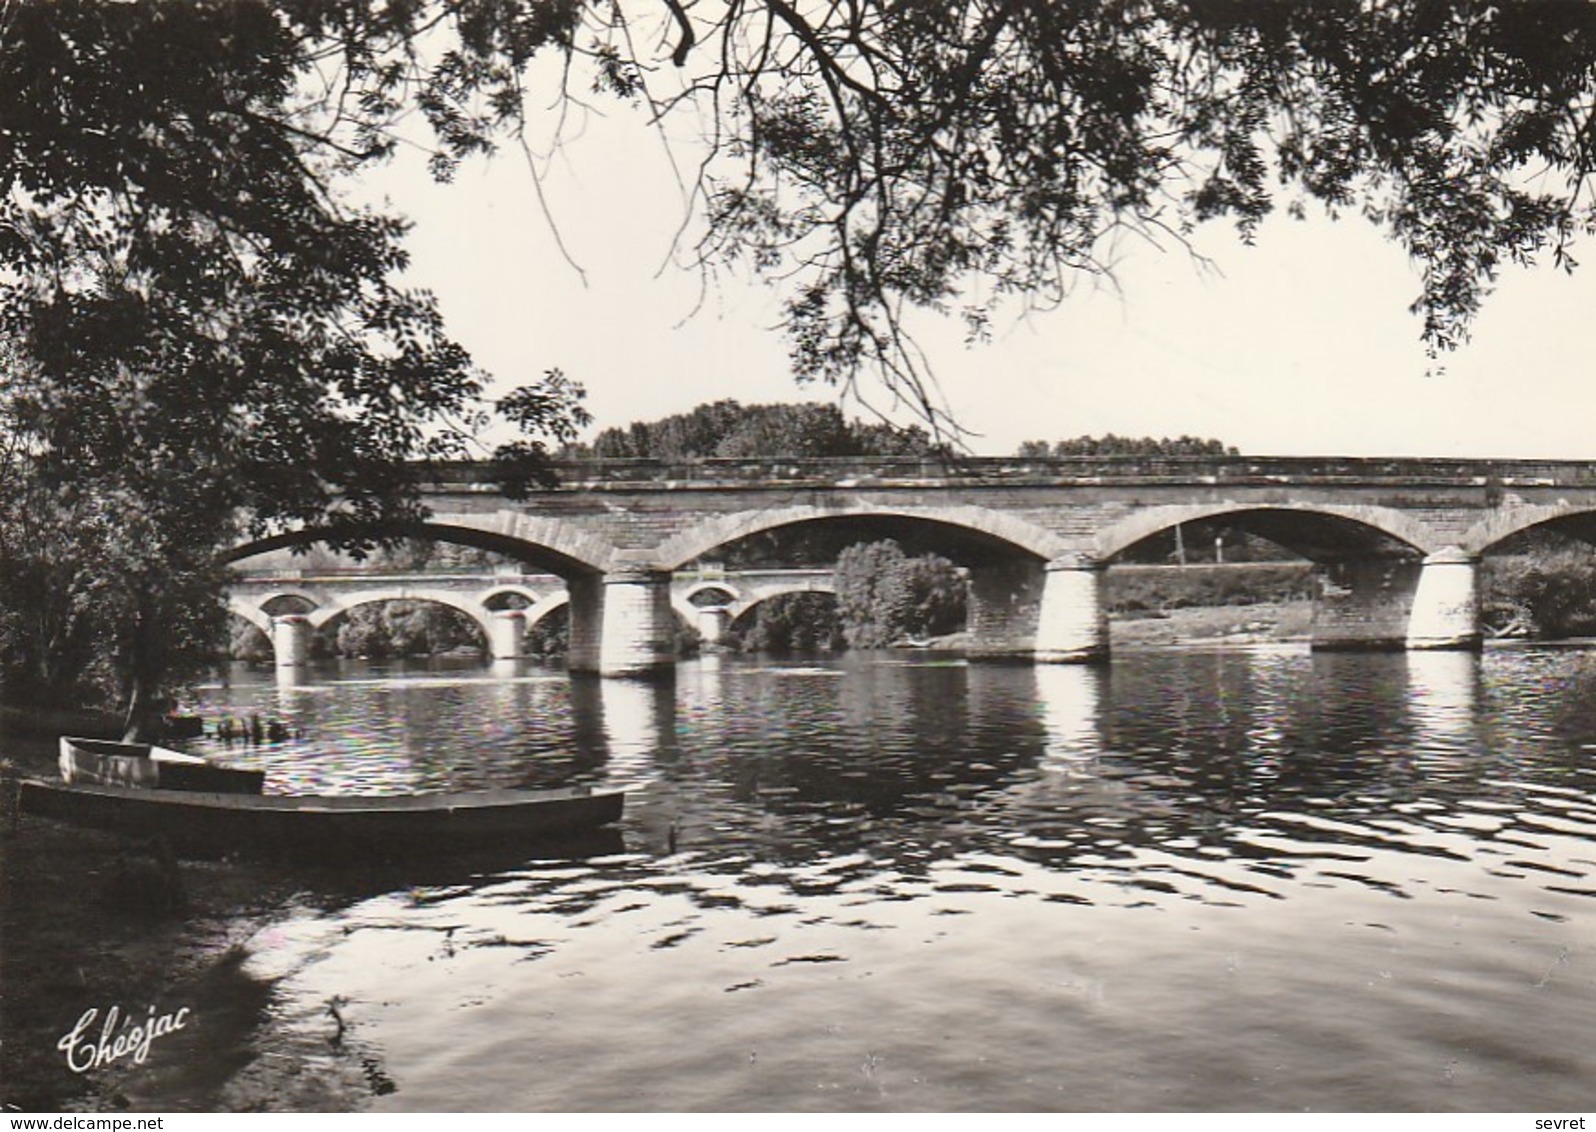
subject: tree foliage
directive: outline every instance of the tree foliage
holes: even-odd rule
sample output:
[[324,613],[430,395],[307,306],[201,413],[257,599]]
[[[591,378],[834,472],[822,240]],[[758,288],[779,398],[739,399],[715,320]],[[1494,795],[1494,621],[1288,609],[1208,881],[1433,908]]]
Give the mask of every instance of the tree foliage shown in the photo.
[[215,555],[209,516],[180,506],[205,489],[188,483],[170,508],[154,502],[124,481],[87,486],[48,475],[0,407],[0,695],[11,704],[34,708],[117,705],[126,715],[130,732],[160,713],[167,695],[202,676],[219,656],[225,638],[226,608],[220,596],[226,575]]
[[[5,7],[0,63],[5,100],[0,167],[11,171],[3,261],[45,278],[60,244],[209,298],[222,326],[249,325],[251,373],[276,368],[296,400],[302,360],[328,355],[338,397],[372,409],[388,443],[409,434],[405,416],[372,396],[386,377],[431,373],[437,399],[469,380],[424,297],[377,285],[379,272],[399,265],[397,220],[336,208],[335,176],[385,160],[403,140],[428,145],[439,177],[502,144],[560,143],[575,137],[594,91],[637,102],[668,126],[688,125],[703,143],[690,152],[689,258],[708,268],[746,263],[782,285],[796,374],[855,387],[867,371],[938,420],[927,367],[904,330],[913,309],[959,315],[980,335],[1001,302],[1056,303],[1083,274],[1107,273],[1126,238],[1181,248],[1198,222],[1229,217],[1249,236],[1275,207],[1361,214],[1410,251],[1422,277],[1415,303],[1424,340],[1438,350],[1456,345],[1503,265],[1547,256],[1566,268],[1575,238],[1590,229],[1596,10],[1581,0],[1502,5],[1332,0],[1309,4],[1168,0],[856,0],[828,5],[775,0],[373,0],[188,0],[184,3],[23,0]],[[394,352],[366,348],[404,325]],[[271,317],[279,300],[298,317]]]
[[485,645],[481,631],[471,619],[459,611],[434,602],[402,600],[393,600],[358,605],[342,617],[323,646],[334,656],[382,659],[437,655],[463,649],[484,653]]
[[1493,5],[1338,0],[1309,4],[1120,0],[1082,5],[1040,0],[921,0],[814,5],[730,1],[682,20],[678,60],[699,40],[710,60],[688,90],[720,111],[722,148],[737,172],[709,178],[707,255],[746,259],[793,283],[788,315],[799,375],[851,383],[861,365],[874,365],[895,388],[935,409],[901,312],[911,307],[962,313],[979,334],[999,301],[1059,302],[1083,274],[1107,273],[1126,237],[1179,248],[1197,222],[1229,216],[1249,239],[1275,204],[1362,213],[1410,251],[1423,278],[1414,306],[1431,348],[1455,347],[1501,267],[1546,253],[1566,267],[1573,238],[1591,229],[1591,115],[1596,72],[1596,9],[1581,2]]
[[963,627],[967,600],[967,583],[963,574],[951,562],[936,555],[909,557],[895,541],[884,540],[850,546],[838,559],[835,572],[837,603],[847,641],[852,647],[873,648],[886,647],[906,639],[923,639],[953,632]]
[[539,657],[564,657],[569,653],[570,615],[569,604],[552,611],[527,627],[523,645],[528,655]]
[[[7,6],[0,41],[0,163],[0,327],[31,365],[5,377],[19,427],[34,438],[56,472],[79,480],[179,474],[201,479],[215,493],[209,511],[246,508],[258,528],[346,516],[360,521],[417,514],[413,460],[460,455],[484,420],[483,376],[445,330],[432,295],[402,286],[404,220],[345,203],[339,179],[373,156],[371,139],[343,138],[325,100],[306,97],[307,72],[329,45],[331,7],[297,25],[292,8],[255,2],[135,3],[53,0]],[[535,392],[505,399],[517,422],[566,438],[576,408],[569,383],[550,373]]]
[[1577,543],[1550,548],[1538,548],[1526,554],[1487,558],[1482,575],[1482,616],[1493,633],[1552,639],[1596,635],[1596,555],[1589,546]]
[[234,615],[229,618],[228,658],[253,664],[270,664],[274,661],[275,653],[271,642],[266,633],[256,625],[241,617]]
[[1222,441],[1183,435],[1177,438],[1121,437],[1111,433],[1098,437],[1084,435],[1075,438],[1053,442],[1031,440],[1022,442],[1017,451],[1018,456],[1031,458],[1086,456],[1235,456],[1240,454],[1234,446],[1226,446]]
[[1275,207],[1362,214],[1410,252],[1422,277],[1414,304],[1424,341],[1436,351],[1456,346],[1503,265],[1544,256],[1567,268],[1575,238],[1592,227],[1590,119],[1596,72],[1596,10],[1581,0],[1502,5],[1332,0],[1313,4],[1126,0],[1074,5],[1047,0],[861,0],[827,5],[764,0],[566,3],[464,6],[484,29],[428,77],[439,99],[455,150],[481,145],[501,115],[514,130],[525,123],[521,62],[545,48],[560,55],[566,94],[590,83],[645,102],[656,115],[702,123],[707,148],[694,189],[701,211],[699,263],[748,263],[786,288],[787,326],[797,375],[853,387],[870,370],[937,421],[935,385],[906,328],[913,309],[960,315],[982,335],[1000,302],[1057,303],[1081,276],[1107,273],[1127,240],[1183,248],[1198,222],[1229,217],[1249,239]]
[[747,405],[728,399],[698,406],[691,411],[650,422],[636,422],[623,428],[610,428],[598,434],[590,445],[568,450],[575,454],[607,458],[649,458],[677,460],[705,457],[820,457],[930,455],[941,451],[926,430],[918,427],[899,428],[888,424],[848,420],[836,405],[819,403]]
[[731,628],[730,634],[739,649],[745,652],[795,652],[836,651],[846,646],[846,638],[835,597],[823,593],[802,592],[773,595],[756,605],[751,616],[746,616]]

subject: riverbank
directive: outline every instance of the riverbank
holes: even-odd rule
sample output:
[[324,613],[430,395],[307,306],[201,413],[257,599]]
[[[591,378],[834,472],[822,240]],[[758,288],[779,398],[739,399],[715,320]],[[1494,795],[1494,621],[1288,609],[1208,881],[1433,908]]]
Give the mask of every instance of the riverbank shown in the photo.
[[1110,641],[1113,648],[1166,646],[1186,644],[1248,644],[1307,641],[1311,632],[1313,609],[1311,601],[1287,601],[1237,605],[1175,608],[1148,613],[1115,614],[1110,617]]
[[[172,906],[171,887],[148,849],[121,837],[24,815],[0,834],[0,1107],[25,1111],[107,1111],[140,1107],[135,1084],[151,1071],[128,1056],[86,1073],[74,1072],[58,1044],[90,1009],[97,1012],[90,1034],[96,1042],[110,1009],[137,1025],[154,1015],[176,1012],[198,997],[195,984],[228,975],[242,957],[242,945],[292,895],[289,886],[259,865],[230,861],[177,863],[180,906]],[[179,1045],[201,1053],[215,1047],[226,1018],[199,1019],[159,1041],[168,1062]],[[228,1068],[207,1055],[189,1059],[204,1072],[221,1073]]]

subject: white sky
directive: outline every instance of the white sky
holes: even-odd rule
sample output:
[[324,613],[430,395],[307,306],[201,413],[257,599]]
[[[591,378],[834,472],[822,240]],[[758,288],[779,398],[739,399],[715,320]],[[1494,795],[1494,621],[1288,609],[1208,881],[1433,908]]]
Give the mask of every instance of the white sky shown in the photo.
[[[1591,409],[1596,406],[1596,260],[1570,278],[1549,267],[1506,273],[1475,327],[1473,341],[1434,373],[1419,340],[1420,321],[1407,310],[1420,285],[1403,252],[1362,219],[1296,222],[1281,216],[1266,224],[1255,247],[1243,247],[1224,222],[1202,229],[1197,240],[1219,271],[1203,273],[1182,251],[1128,248],[1115,292],[1086,282],[1061,310],[1021,322],[1000,320],[996,342],[966,348],[953,321],[923,337],[946,396],[979,454],[1008,455],[1023,440],[1102,434],[1214,436],[1251,454],[1596,458]],[[619,116],[591,122],[543,178],[548,205],[579,272],[560,255],[520,152],[465,166],[452,186],[433,186],[419,161],[400,161],[379,184],[395,208],[418,222],[410,238],[413,280],[436,291],[452,332],[507,389],[555,366],[586,386],[597,429],[653,419],[724,397],[748,403],[832,399],[833,391],[794,384],[779,327],[780,295],[762,283],[727,284],[699,302],[698,276],[666,262],[685,208],[658,139]]]

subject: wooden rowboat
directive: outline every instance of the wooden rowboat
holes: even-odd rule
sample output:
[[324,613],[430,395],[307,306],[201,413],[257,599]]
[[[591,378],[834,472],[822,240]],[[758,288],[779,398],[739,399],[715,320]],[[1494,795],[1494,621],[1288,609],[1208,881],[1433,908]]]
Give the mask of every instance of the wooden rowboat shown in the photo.
[[59,742],[59,766],[63,782],[75,785],[112,785],[139,788],[260,795],[265,779],[265,771],[219,766],[197,756],[150,744],[135,744],[62,735]]
[[254,795],[102,785],[71,784],[27,778],[18,782],[22,810],[37,815],[144,837],[163,837],[179,853],[215,854],[236,851],[339,852],[386,858],[519,844],[589,832],[621,819],[625,794],[615,791],[502,789],[467,793],[385,796]]

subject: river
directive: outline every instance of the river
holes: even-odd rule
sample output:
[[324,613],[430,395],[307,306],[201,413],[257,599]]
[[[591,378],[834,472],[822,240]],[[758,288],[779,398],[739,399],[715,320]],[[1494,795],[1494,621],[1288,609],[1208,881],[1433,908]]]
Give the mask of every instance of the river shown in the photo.
[[1473,654],[1313,654],[1298,646],[1124,651],[1106,668],[980,664],[914,651],[806,661],[712,657],[683,664],[668,683],[580,680],[528,664],[312,668],[296,685],[242,669],[202,694],[204,713],[283,718],[302,737],[257,748],[213,746],[218,757],[270,769],[270,790],[375,793],[508,785],[621,784],[630,790],[625,824],[595,855],[451,872],[446,865],[350,882],[336,861],[312,871],[246,944],[242,962],[183,1005],[242,1017],[215,1055],[226,1073],[166,1072],[147,1081],[140,1107],[406,1110],[1307,1110],[1542,1111],[1588,1108],[1596,1069],[1596,651],[1518,646]]

